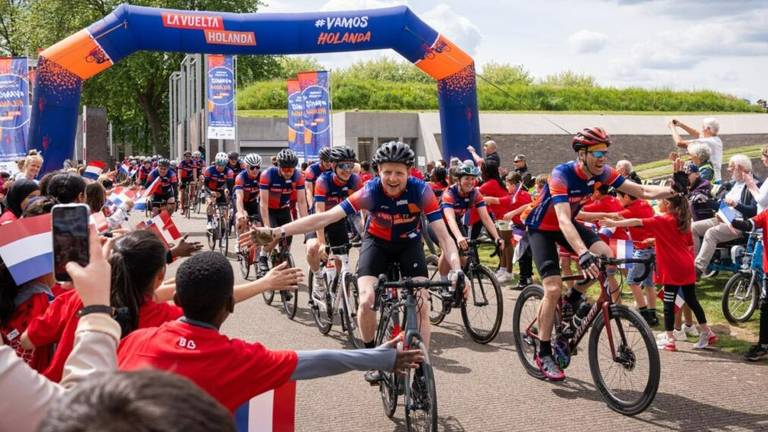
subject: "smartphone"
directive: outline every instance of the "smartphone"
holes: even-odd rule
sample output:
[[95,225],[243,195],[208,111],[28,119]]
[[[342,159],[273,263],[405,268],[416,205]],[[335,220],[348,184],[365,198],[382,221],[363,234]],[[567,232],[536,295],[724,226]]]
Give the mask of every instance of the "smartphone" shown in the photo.
[[52,230],[54,269],[56,281],[72,281],[65,268],[67,262],[74,261],[85,267],[89,262],[89,240],[88,229],[90,208],[84,204],[59,204],[52,207]]

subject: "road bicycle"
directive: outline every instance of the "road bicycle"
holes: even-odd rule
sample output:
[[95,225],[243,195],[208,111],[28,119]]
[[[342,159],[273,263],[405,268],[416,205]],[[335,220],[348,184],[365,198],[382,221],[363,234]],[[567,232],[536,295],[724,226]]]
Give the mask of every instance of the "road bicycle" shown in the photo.
[[[257,249],[256,245],[250,245],[246,246],[240,246],[237,254],[237,258],[242,278],[248,280],[251,266],[255,264],[257,260]],[[248,215],[246,231],[247,231],[256,226],[255,222],[259,220],[259,215]]]
[[[290,249],[290,237],[284,237],[279,240],[277,245],[272,251],[268,260],[272,268],[284,262],[288,262],[288,267],[292,268],[295,267],[293,258]],[[282,302],[283,309],[289,319],[293,320],[297,312],[298,295],[298,291],[286,290],[279,291]],[[271,290],[267,290],[262,293],[263,299],[267,305],[271,305],[275,296],[275,291]],[[264,276],[260,274],[258,277]]]
[[[652,331],[640,314],[626,306],[614,302],[613,295],[619,298],[621,283],[617,292],[610,292],[607,282],[606,267],[632,263],[645,264],[645,274],[636,280],[641,281],[646,279],[652,260],[646,259],[618,259],[599,257],[598,262],[599,271],[600,296],[582,319],[563,312],[571,309],[562,295],[556,307],[551,341],[553,355],[562,370],[570,364],[572,356],[577,354],[577,345],[591,328],[588,347],[589,366],[594,383],[610,408],[624,415],[633,415],[643,412],[653,401],[657,392],[660,379],[660,359]],[[540,379],[545,379],[534,360],[539,348],[538,312],[545,292],[540,285],[532,284],[523,289],[516,302],[513,317],[513,335],[519,359],[529,374]],[[564,276],[562,281],[584,281],[584,276]]]
[[206,233],[208,244],[211,250],[215,250],[218,246],[219,251],[225,256],[227,256],[229,240],[230,224],[230,219],[228,214],[229,206],[228,202],[222,203],[215,203],[214,209],[214,213],[212,217],[212,228],[207,230]]

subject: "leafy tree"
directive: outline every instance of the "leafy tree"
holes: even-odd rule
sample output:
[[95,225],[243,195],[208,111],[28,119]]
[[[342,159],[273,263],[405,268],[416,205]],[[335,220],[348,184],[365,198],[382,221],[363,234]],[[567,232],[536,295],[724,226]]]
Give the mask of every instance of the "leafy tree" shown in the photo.
[[303,56],[299,57],[293,56],[285,56],[277,59],[277,71],[271,76],[274,78],[289,79],[296,78],[298,72],[323,70],[324,68],[315,58]]
[[24,0],[4,0],[0,2],[0,55],[5,56],[23,56],[25,53],[23,41],[21,40],[22,36],[17,30],[25,8],[28,2]]
[[411,63],[407,62],[399,61],[384,57],[378,59],[365,61],[359,61],[340,71],[336,71],[335,75],[336,79],[341,80],[353,79],[378,81],[401,82],[413,82],[432,83],[434,80]]

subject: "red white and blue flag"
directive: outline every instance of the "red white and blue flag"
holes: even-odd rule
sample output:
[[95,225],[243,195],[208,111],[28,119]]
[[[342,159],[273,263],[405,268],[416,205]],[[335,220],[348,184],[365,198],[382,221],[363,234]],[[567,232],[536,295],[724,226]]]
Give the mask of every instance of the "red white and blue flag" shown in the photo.
[[118,206],[125,202],[129,200],[135,200],[137,195],[136,191],[126,187],[118,186],[113,189],[112,192],[107,199],[113,206]]
[[151,197],[158,189],[160,186],[160,177],[156,178],[151,185],[140,193],[137,198],[134,205],[134,209],[140,211],[145,211],[148,207],[148,201]]
[[296,385],[295,381],[290,381],[276,389],[260,394],[238,408],[235,413],[235,421],[238,432],[293,432],[295,428],[295,399]]
[[181,235],[167,211],[163,210],[160,214],[145,222],[145,226],[162,240],[167,246],[182,237]]
[[0,226],[0,254],[15,283],[19,285],[49,273],[53,273],[53,252],[51,214],[40,215],[40,216],[25,218]]
[[[631,240],[615,239],[610,239],[609,245],[614,254],[614,257],[618,259],[628,259],[633,257],[634,248],[633,247],[633,243]],[[625,268],[629,268],[632,266],[629,264],[623,264],[618,267]]]
[[107,166],[104,162],[96,160],[94,161],[89,161],[87,166],[82,176],[92,180],[97,180]]

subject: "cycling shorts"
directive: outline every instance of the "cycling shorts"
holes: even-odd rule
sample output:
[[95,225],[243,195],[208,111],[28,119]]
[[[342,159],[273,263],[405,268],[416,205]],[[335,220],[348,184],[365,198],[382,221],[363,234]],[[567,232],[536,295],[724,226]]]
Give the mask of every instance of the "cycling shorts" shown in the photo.
[[[563,247],[571,253],[575,253],[570,245],[567,241],[562,231],[550,231],[534,229],[529,227],[527,231],[529,244],[532,252],[533,258],[541,278],[561,275],[561,269],[559,263],[559,258],[558,245]],[[579,222],[574,221],[573,224],[581,239],[587,248],[589,248],[598,241],[601,241],[596,233]]]
[[423,247],[422,239],[393,242],[380,239],[367,234],[363,239],[359,255],[357,276],[372,276],[377,277],[381,274],[388,274],[393,264],[398,263],[400,267],[401,277],[428,277],[428,272]]
[[227,197],[223,191],[210,191],[213,192],[217,192],[218,194],[215,200],[215,204],[218,205],[224,205],[228,204],[228,200]]
[[244,209],[251,220],[261,223],[262,221],[261,217],[260,208],[258,201],[251,202],[247,202],[243,204]]
[[155,193],[152,197],[152,203],[156,205],[159,204],[169,203],[173,203],[175,202],[175,198],[172,194],[168,193]]
[[[334,247],[343,246],[349,244],[349,238],[347,229],[346,218],[329,225],[324,228],[324,232],[327,245]],[[308,240],[317,238],[316,232],[305,233],[305,244]]]
[[269,217],[270,227],[275,228],[289,223],[293,220],[289,208],[283,208],[279,209],[268,209]]
[[179,189],[181,190],[185,189],[186,186],[194,181],[194,178],[192,177],[186,177],[188,178],[184,178],[180,179],[179,185]]

